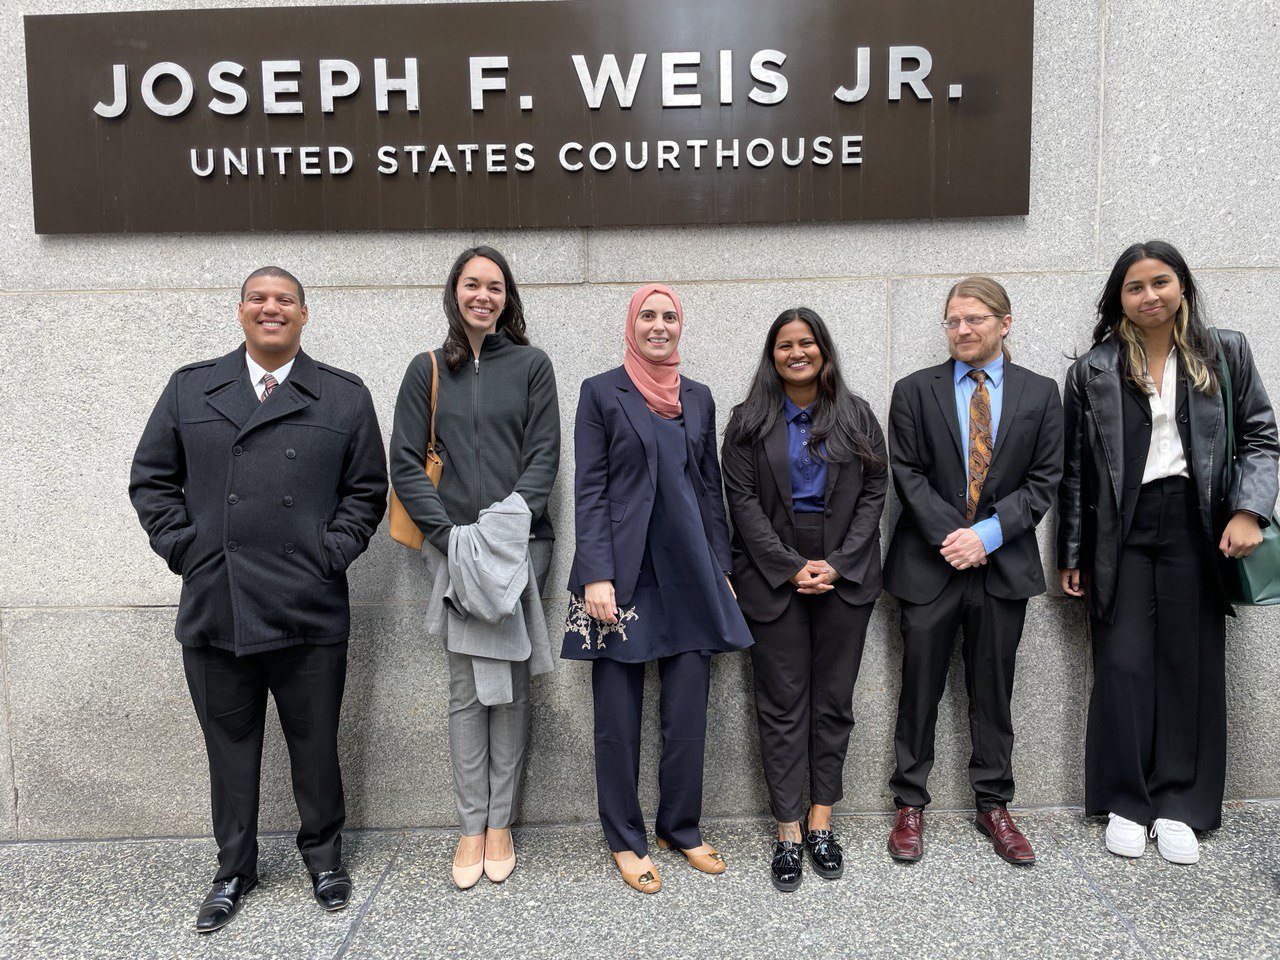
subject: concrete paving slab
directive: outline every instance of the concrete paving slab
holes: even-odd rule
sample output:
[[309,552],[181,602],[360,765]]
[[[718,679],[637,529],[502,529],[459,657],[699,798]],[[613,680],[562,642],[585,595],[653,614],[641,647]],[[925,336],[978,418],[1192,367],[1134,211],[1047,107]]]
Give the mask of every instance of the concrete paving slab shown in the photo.
[[313,900],[308,877],[290,836],[278,835],[262,838],[258,886],[246,896],[242,909],[227,928],[207,936],[194,932],[194,917],[216,867],[216,851],[211,839],[160,839],[95,842],[19,843],[0,847],[0,872],[4,876],[5,904],[0,925],[0,957],[102,960],[157,958],[328,958],[334,956],[359,918],[359,907],[370,894],[402,840],[401,834],[364,831],[344,835],[345,862],[353,879],[356,894],[351,909],[327,915]]
[[1162,859],[1153,840],[1141,858],[1127,859],[1107,854],[1104,844],[1105,821],[1080,817],[1055,819],[1050,830],[1066,856],[1078,862],[1097,893],[1125,918],[1149,957],[1176,959],[1195,957],[1273,958],[1280,954],[1280,914],[1276,909],[1280,880],[1277,864],[1280,852],[1280,808],[1270,805],[1238,805],[1224,812],[1223,828],[1199,835],[1201,855],[1198,865],[1175,865]]
[[522,956],[526,958],[663,956],[706,959],[765,955],[771,944],[791,955],[822,957],[962,956],[967,957],[1139,957],[1143,955],[1115,915],[1091,895],[1086,881],[1053,842],[1047,825],[1063,814],[1026,814],[1022,819],[1040,850],[1041,862],[1031,869],[1015,868],[996,858],[966,816],[946,815],[929,819],[929,853],[919,865],[894,864],[883,848],[889,818],[858,816],[838,819],[850,861],[844,880],[826,882],[809,873],[799,891],[787,896],[774,891],[768,879],[769,829],[765,821],[709,821],[703,834],[727,856],[730,870],[718,878],[698,874],[673,853],[652,850],[664,886],[660,894],[647,898],[623,886],[596,828],[516,831],[522,864],[500,888],[484,881],[470,891],[454,891],[447,876],[453,836],[423,833],[409,836],[345,956],[353,958]]
[[596,826],[516,828],[520,865],[507,883],[457,891],[447,876],[456,836],[445,830],[347,831],[345,847],[357,894],[348,911],[326,916],[314,905],[290,835],[263,837],[260,886],[228,929],[204,938],[190,929],[213,866],[214,850],[208,838],[0,843],[0,873],[5,879],[5,908],[0,914],[0,956],[17,958],[306,957],[363,960],[390,958],[617,958],[654,956],[711,960],[785,952],[788,956],[834,958],[1227,958],[1274,957],[1280,949],[1280,923],[1274,911],[1280,850],[1280,802],[1229,806],[1223,829],[1202,838],[1202,861],[1195,867],[1174,867],[1151,850],[1139,861],[1123,861],[1104,852],[1101,825],[1072,810],[1014,811],[1039,855],[1035,867],[1015,868],[996,858],[968,814],[930,813],[926,821],[926,857],[914,866],[892,862],[884,849],[887,815],[844,815],[835,821],[846,851],[846,877],[828,883],[808,872],[799,891],[785,896],[773,890],[767,878],[771,823],[763,819],[706,820],[703,834],[727,856],[730,870],[718,878],[698,874],[675,853],[652,851],[665,885],[659,895],[645,898],[622,885]]

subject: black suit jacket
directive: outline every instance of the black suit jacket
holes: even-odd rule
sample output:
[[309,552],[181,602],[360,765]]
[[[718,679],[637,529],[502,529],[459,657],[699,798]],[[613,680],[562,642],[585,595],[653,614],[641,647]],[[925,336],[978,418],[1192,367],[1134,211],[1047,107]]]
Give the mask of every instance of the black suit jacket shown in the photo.
[[247,655],[302,643],[337,643],[348,639],[350,617],[345,569],[365,550],[384,513],[387,490],[386,460],[370,393],[356,375],[316,362],[300,350],[288,378],[262,403],[249,380],[243,345],[226,356],[182,368],[172,375],[143,432],[132,465],[130,496],[153,548],[183,580],[176,626],[177,640],[188,646],[210,645]]
[[[783,614],[796,589],[788,580],[809,560],[795,551],[796,536],[785,418],[780,415],[770,433],[760,442],[749,445],[735,442],[736,425],[731,417],[721,455],[732,528],[733,582],[743,614],[757,622],[770,622]],[[887,491],[888,471],[884,467],[867,469],[857,457],[846,463],[828,462],[824,498],[825,507],[823,551],[825,560],[840,573],[834,591],[851,604],[874,602],[881,590],[882,578],[879,524]],[[884,438],[878,424],[868,408],[876,451],[886,459]]]
[[[568,589],[579,596],[587,583],[612,579],[619,606],[630,603],[642,563],[657,482],[657,440],[649,408],[622,366],[583,381],[575,421],[575,552]],[[681,376],[680,394],[690,466],[704,530],[720,568],[728,575],[730,568],[728,537],[716,451],[715,405],[709,387]]]
[[[903,508],[891,541],[885,567],[885,590],[910,603],[926,603],[937,597],[956,570],[939,553],[944,538],[956,529],[973,525],[965,518],[968,478],[955,400],[954,363],[950,361],[914,373],[895,383],[890,412],[891,461],[895,487]],[[1043,569],[1034,530],[1053,502],[1062,473],[1063,413],[1056,382],[1005,361],[1002,410],[991,464],[978,505],[976,521],[998,513],[1004,543],[989,556],[985,569],[985,587],[991,595],[1007,599],[1024,599],[1045,592]]]

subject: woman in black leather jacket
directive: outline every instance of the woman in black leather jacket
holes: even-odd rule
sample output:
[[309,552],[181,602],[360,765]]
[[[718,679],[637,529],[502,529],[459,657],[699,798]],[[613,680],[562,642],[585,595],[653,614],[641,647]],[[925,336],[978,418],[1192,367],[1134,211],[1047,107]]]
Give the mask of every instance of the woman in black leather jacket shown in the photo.
[[[1248,555],[1260,542],[1277,496],[1277,459],[1280,455],[1274,415],[1243,334],[1228,330],[1209,331],[1202,319],[1195,284],[1181,254],[1167,242],[1151,241],[1129,247],[1114,265],[1099,302],[1092,349],[1075,361],[1068,373],[1065,392],[1066,465],[1059,495],[1058,563],[1064,593],[1086,598],[1091,618],[1094,672],[1086,741],[1086,814],[1110,816],[1105,841],[1112,854],[1133,857],[1143,854],[1149,832],[1167,861],[1194,864],[1200,855],[1194,831],[1220,827],[1225,775],[1226,726],[1223,614],[1233,613],[1224,585],[1224,559]],[[1237,453],[1234,465],[1226,463],[1225,414],[1219,371],[1222,355],[1230,369]]]

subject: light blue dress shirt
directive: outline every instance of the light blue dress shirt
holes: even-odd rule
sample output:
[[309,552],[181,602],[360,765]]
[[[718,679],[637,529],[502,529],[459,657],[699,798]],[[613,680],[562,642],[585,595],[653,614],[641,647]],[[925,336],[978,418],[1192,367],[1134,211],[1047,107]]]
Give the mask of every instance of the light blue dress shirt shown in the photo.
[[[985,367],[977,368],[958,360],[954,361],[955,396],[964,456],[967,470],[969,451],[969,413],[971,400],[978,383],[967,375],[974,369],[982,369],[987,375],[986,386],[990,402],[992,426],[992,444],[994,448],[1002,411],[1004,359],[1003,353]],[[971,528],[980,538],[987,553],[992,553],[1003,544],[1003,536],[998,516],[994,515],[974,523]]]

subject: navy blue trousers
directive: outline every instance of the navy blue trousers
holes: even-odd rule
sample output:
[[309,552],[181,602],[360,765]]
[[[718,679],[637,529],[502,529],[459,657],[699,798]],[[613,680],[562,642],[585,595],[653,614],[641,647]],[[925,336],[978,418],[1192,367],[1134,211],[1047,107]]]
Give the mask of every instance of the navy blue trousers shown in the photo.
[[[592,681],[595,719],[595,763],[599,815],[608,846],[612,852],[631,850],[641,858],[648,854],[647,835],[638,795],[641,726],[645,665],[600,658],[593,661]],[[658,660],[661,689],[659,702],[662,737],[656,835],[683,849],[701,846],[700,824],[707,706],[710,680],[710,655],[690,651]]]

